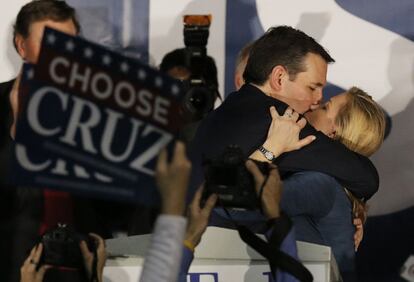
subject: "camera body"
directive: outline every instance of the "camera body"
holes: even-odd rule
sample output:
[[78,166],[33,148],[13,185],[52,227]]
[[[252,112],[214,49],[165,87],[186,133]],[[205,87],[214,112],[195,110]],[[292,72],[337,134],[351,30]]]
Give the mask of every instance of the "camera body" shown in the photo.
[[[205,168],[205,186],[202,199],[205,201],[210,195],[214,193],[218,195],[218,200],[216,205],[231,208],[250,210],[254,210],[260,208],[260,203],[255,188],[255,182],[253,177],[245,166],[246,159],[243,154],[242,150],[236,145],[229,145],[217,159],[207,161]],[[262,173],[267,175],[269,171],[268,163],[255,161],[255,162]]]
[[185,57],[186,65],[191,73],[190,77],[185,83],[186,94],[184,98],[183,107],[183,112],[190,116],[190,120],[195,121],[202,119],[208,113],[214,109],[214,104],[215,100],[219,95],[218,91],[217,72],[213,58],[208,57],[206,48],[209,35],[209,29],[211,21],[211,15],[186,15],[184,18],[184,31]]
[[81,269],[83,268],[83,259],[79,244],[82,240],[86,241],[90,250],[94,250],[95,246],[88,236],[85,236],[75,232],[74,230],[65,225],[59,224],[57,228],[48,231],[42,236],[41,241],[43,245],[43,252],[40,261],[41,264],[45,264],[68,268]]

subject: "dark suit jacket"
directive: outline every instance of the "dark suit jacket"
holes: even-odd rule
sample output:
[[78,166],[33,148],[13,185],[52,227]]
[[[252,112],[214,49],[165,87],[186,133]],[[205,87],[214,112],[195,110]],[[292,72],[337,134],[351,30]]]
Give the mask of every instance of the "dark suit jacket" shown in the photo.
[[[218,156],[228,144],[236,144],[240,146],[246,157],[264,143],[271,121],[269,110],[270,106],[275,106],[279,114],[283,114],[287,105],[265,94],[254,86],[246,84],[239,91],[231,93],[219,108],[209,114],[201,123],[190,148],[193,165],[192,185],[198,185],[203,179],[203,171],[201,164],[205,157],[210,158]],[[377,171],[369,159],[349,150],[339,142],[334,141],[307,124],[301,133],[301,137],[313,134],[317,139],[307,146],[299,150],[281,155],[276,161],[283,178],[290,173],[301,171],[318,171],[335,177],[343,186],[347,188],[360,198],[368,199],[378,190],[379,180]]]

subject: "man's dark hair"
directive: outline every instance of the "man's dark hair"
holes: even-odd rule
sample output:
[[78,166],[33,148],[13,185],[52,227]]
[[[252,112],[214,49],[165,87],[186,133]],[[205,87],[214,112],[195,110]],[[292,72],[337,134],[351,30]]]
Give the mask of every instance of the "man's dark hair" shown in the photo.
[[55,0],[35,0],[28,3],[22,7],[17,16],[16,21],[14,27],[14,31],[13,42],[16,48],[15,42],[15,38],[19,33],[23,38],[27,38],[29,35],[31,25],[36,22],[46,20],[50,20],[58,22],[64,22],[62,21],[72,20],[75,26],[78,34],[80,31],[80,26],[78,21],[76,15],[75,9],[68,5],[65,1]]
[[[185,48],[179,48],[181,49],[176,49],[168,53],[164,56],[160,65],[160,70],[165,73],[174,68],[175,67],[181,67],[187,69],[190,73],[191,71],[187,58],[187,52]],[[204,79],[208,85],[213,85],[218,88],[217,68],[214,60],[211,56],[207,56],[205,60],[204,68],[201,74]]]
[[264,35],[254,42],[250,54],[243,76],[246,83],[253,83],[259,85],[263,85],[268,78],[275,66],[280,65],[286,68],[289,74],[289,79],[294,80],[297,73],[305,71],[304,58],[308,53],[320,55],[327,63],[334,62],[334,60],[323,47],[312,38],[301,31],[288,26],[271,27]]

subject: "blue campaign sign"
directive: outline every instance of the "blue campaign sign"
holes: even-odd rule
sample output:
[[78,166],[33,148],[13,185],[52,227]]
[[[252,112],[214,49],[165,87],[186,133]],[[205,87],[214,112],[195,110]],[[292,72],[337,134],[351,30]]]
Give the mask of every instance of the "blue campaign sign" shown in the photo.
[[172,142],[181,125],[180,104],[183,94],[180,83],[137,61],[125,57],[83,39],[70,36],[50,29],[45,29],[39,63],[33,66],[26,65],[23,71],[20,95],[22,101],[16,136],[15,163],[15,184],[42,187],[49,187],[104,197],[114,197],[136,200],[149,204],[158,199],[153,177],[155,163],[159,150]]

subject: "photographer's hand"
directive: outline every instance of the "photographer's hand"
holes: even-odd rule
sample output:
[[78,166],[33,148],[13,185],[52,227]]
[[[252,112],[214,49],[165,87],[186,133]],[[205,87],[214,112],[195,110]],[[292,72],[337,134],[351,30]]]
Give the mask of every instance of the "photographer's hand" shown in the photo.
[[[98,235],[93,233],[89,233],[89,236],[93,238],[95,245],[97,256],[97,266],[96,271],[98,282],[102,282],[103,273],[103,269],[106,261],[106,255],[105,244],[103,238]],[[80,243],[80,247],[81,251],[84,261],[84,265],[89,278],[93,275],[93,267],[94,253],[90,251],[88,247],[86,242],[82,240]]]
[[38,270],[37,268],[43,249],[43,244],[41,243],[33,247],[33,248],[21,268],[20,267],[21,278],[20,282],[42,282],[46,271],[52,266],[48,265],[42,265]]
[[165,148],[159,154],[156,167],[156,182],[161,195],[162,203],[162,214],[179,215],[183,215],[185,208],[185,198],[187,190],[191,169],[191,162],[187,159],[185,149],[184,143],[177,141],[174,150],[172,160],[168,165],[167,156],[167,152]]
[[276,218],[280,216],[280,202],[282,191],[282,182],[280,178],[279,173],[276,166],[272,164],[269,164],[270,168],[269,175],[266,182],[263,187],[261,192],[261,188],[265,180],[265,176],[261,172],[257,166],[251,159],[246,162],[246,167],[253,176],[255,181],[255,185],[256,191],[259,197],[261,196],[260,200],[262,205],[262,209],[265,215],[269,219]]
[[[299,140],[299,132],[303,129],[307,122],[305,118],[299,119],[299,114],[288,107],[285,112],[281,117],[273,106],[269,108],[272,119],[268,132],[267,138],[263,145],[263,147],[270,151],[277,157],[283,153],[297,150],[309,144],[315,140],[315,136],[311,135]],[[257,150],[249,157],[261,161],[268,161],[263,155],[262,153]]]
[[196,192],[192,201],[189,207],[188,216],[188,222],[186,234],[184,240],[191,244],[191,249],[196,247],[200,243],[202,235],[205,231],[208,224],[209,218],[217,200],[217,195],[214,194],[210,195],[205,204],[204,207],[201,207],[201,201],[203,189],[202,185]]

